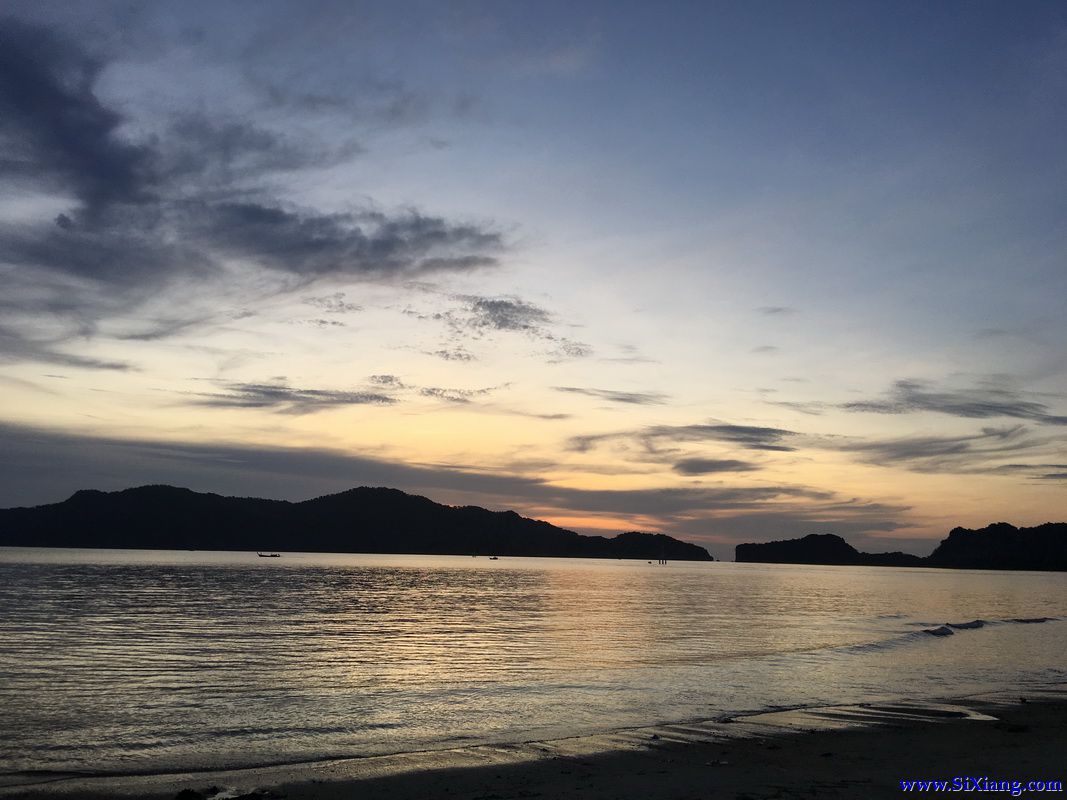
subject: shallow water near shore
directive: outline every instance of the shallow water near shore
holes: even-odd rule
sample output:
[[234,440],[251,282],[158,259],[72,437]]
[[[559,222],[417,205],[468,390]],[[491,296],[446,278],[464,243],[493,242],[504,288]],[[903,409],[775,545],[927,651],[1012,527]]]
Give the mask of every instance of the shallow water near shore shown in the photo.
[[545,559],[297,554],[262,560],[253,553],[0,549],[0,696],[8,733],[0,743],[0,771],[146,772],[239,766],[409,751],[465,744],[555,738],[667,721],[721,717],[740,711],[1003,691],[1035,691],[1067,680],[1067,574],[912,569]]

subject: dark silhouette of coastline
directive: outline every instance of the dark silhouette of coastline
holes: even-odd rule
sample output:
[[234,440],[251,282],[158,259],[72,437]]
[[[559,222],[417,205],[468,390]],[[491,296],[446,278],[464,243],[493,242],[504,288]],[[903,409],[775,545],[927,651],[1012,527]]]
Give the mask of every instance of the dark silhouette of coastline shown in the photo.
[[113,492],[80,490],[63,502],[35,507],[0,510],[0,546],[274,551],[581,557],[714,561],[704,548],[661,534],[630,532],[613,537],[585,536],[541,521],[524,518],[513,511],[495,512],[473,506],[451,507],[393,489],[362,487],[297,503],[264,499],[228,497],[157,484]]
[[927,567],[1067,571],[1067,523],[1047,523],[1031,528],[1017,528],[1007,523],[999,522],[977,530],[956,527],[926,558],[900,552],[869,554],[858,551],[840,537],[832,534],[811,534],[799,539],[736,545],[735,560],[739,562],[885,566],[910,566]]

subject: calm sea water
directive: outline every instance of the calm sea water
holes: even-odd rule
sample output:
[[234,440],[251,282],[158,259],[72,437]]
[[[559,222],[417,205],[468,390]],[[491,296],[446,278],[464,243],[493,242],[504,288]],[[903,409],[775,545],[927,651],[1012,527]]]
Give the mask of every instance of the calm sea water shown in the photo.
[[[0,702],[5,732],[0,741],[0,773],[32,770],[143,771],[246,765],[404,751],[468,743],[530,740],[772,707],[910,697],[941,697],[1008,688],[1024,691],[1067,682],[1067,574],[734,564],[667,564],[594,560],[293,554],[270,560],[247,553],[16,549],[0,549]],[[987,623],[940,637],[924,631],[977,620]]]

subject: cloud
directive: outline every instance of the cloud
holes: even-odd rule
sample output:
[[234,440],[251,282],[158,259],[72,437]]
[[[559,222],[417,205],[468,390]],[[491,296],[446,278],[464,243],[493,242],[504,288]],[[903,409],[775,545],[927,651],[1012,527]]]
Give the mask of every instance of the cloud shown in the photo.
[[931,391],[925,382],[910,380],[901,380],[896,382],[883,399],[850,402],[841,406],[845,411],[890,414],[901,414],[921,412],[931,412],[966,418],[984,418],[1005,417],[1029,420],[1048,425],[1067,425],[1067,416],[1050,415],[1048,406],[1025,397],[1022,393],[1002,388],[975,388],[958,391]]
[[[261,383],[222,383],[224,391],[208,393],[203,392],[183,393],[192,405],[221,408],[266,409],[289,414],[307,414],[338,407],[358,405],[392,405],[406,398],[419,397],[434,399],[450,404],[472,405],[477,398],[485,397],[496,391],[507,388],[509,384],[471,389],[430,386],[422,387],[405,382],[399,376],[391,374],[378,374],[367,377],[368,389],[348,390],[294,388],[288,385],[283,378]],[[549,415],[540,418],[555,419],[562,417]],[[496,410],[483,406],[476,406],[491,412]]]
[[[571,451],[586,453],[607,445],[614,446],[621,457],[640,461],[667,464],[682,474],[700,474],[700,466],[706,462],[714,473],[717,463],[732,464],[734,459],[709,458],[699,453],[686,452],[686,446],[717,443],[749,450],[769,452],[794,452],[802,449],[842,452],[863,463],[929,473],[1006,474],[1012,470],[1002,468],[1005,460],[1025,454],[1030,457],[1046,457],[1062,448],[1062,438],[1033,436],[1026,426],[986,427],[977,433],[940,436],[909,436],[894,438],[868,438],[806,434],[779,428],[709,422],[705,424],[661,425],[608,433],[579,435],[569,439],[566,446]],[[1052,465],[1047,468],[1036,467],[1028,472],[1032,477],[1059,472],[1058,467]]]
[[470,390],[435,387],[423,387],[418,391],[422,396],[444,400],[452,403],[469,404],[473,398],[487,395],[499,387],[482,388],[474,390]]
[[829,406],[827,403],[816,401],[774,401],[764,400],[766,404],[785,408],[800,413],[813,416],[817,416],[822,415]]
[[657,392],[646,393],[562,386],[552,387],[557,391],[583,395],[618,403],[637,405],[661,405],[669,399],[669,395]]
[[932,548],[930,539],[899,539],[895,532],[912,527],[909,521],[910,506],[866,501],[857,497],[810,505],[790,504],[731,512],[683,520],[676,526],[676,533],[684,538],[688,536],[710,545],[719,544],[718,550],[725,558],[732,559],[734,545],[743,542],[761,542],[801,537],[811,533],[831,533],[844,537],[858,549],[873,552],[906,549],[926,556]]
[[119,371],[126,371],[134,369],[133,365],[126,362],[108,359],[101,359],[64,352],[55,348],[57,341],[42,341],[29,338],[16,331],[0,326],[0,363],[9,362],[30,361],[84,369]]
[[116,338],[124,340],[143,341],[152,341],[172,337],[190,329],[196,328],[209,321],[216,319],[217,315],[194,314],[183,318],[161,318],[153,320],[150,326],[137,331],[117,334]]
[[457,319],[457,324],[469,329],[478,330],[515,331],[544,336],[543,326],[552,321],[552,316],[547,310],[515,297],[490,297],[466,295],[456,297],[466,304],[467,316]]
[[122,116],[99,101],[92,89],[105,63],[56,36],[50,30],[7,17],[0,26],[0,133],[5,153],[0,162],[0,175],[8,179],[38,182],[73,192],[91,217],[110,203],[139,203],[151,199],[155,177],[150,149],[123,140],[118,134]]
[[376,385],[397,390],[409,388],[398,376],[391,374],[377,374],[369,376],[368,381]]
[[347,301],[346,296],[344,292],[339,291],[329,295],[319,296],[311,296],[303,298],[304,303],[316,308],[325,313],[332,314],[338,314],[362,311],[362,306]]
[[557,343],[554,348],[548,352],[549,363],[558,363],[562,361],[586,358],[591,356],[594,352],[591,346],[584,343],[568,339],[564,337],[549,337]]
[[1058,463],[1054,464],[1040,463],[1035,464],[1019,463],[1002,464],[989,468],[988,472],[995,474],[1021,475],[1037,481],[1054,481],[1067,480],[1067,464]]
[[555,333],[551,327],[558,324],[554,314],[542,307],[515,296],[489,296],[461,294],[448,296],[455,306],[443,310],[424,312],[406,308],[402,312],[417,319],[439,322],[445,326],[447,339],[443,347],[428,353],[448,360],[467,361],[476,359],[464,346],[467,341],[493,340],[499,334],[517,334],[548,345],[549,349],[543,354],[550,363],[588,357],[594,352],[589,345]]
[[835,445],[840,451],[855,454],[863,461],[870,464],[900,466],[919,472],[982,473],[1006,472],[999,461],[1016,454],[1042,448],[1048,444],[1049,439],[1034,439],[1023,425],[1011,427],[983,428],[980,433],[951,436],[921,436],[890,439],[845,442]]
[[[830,499],[832,494],[798,486],[659,488],[631,490],[586,490],[550,484],[541,478],[457,465],[406,464],[326,449],[266,447],[226,444],[183,443],[88,436],[0,424],[0,439],[9,455],[0,465],[3,503],[39,502],[43,492],[53,500],[80,487],[113,488],[158,481],[177,481],[201,490],[246,492],[253,486],[252,494],[294,499],[363,483],[421,490],[455,490],[506,499],[509,505],[529,504],[594,513],[647,514],[699,513],[717,510],[753,508],[777,498]],[[32,491],[32,499],[21,500],[13,495],[14,488],[33,485],[27,478],[36,471],[41,484]],[[292,487],[267,477],[298,477]],[[43,480],[52,469],[54,481]]]
[[689,476],[726,472],[738,472],[758,470],[759,466],[749,462],[732,459],[687,458],[681,460],[674,464],[673,469],[678,473]]
[[783,316],[797,313],[797,309],[785,306],[764,306],[756,309],[757,312],[771,316]]
[[795,432],[778,428],[712,423],[675,426],[661,425],[614,433],[574,436],[569,443],[569,448],[581,452],[586,452],[605,442],[631,442],[639,444],[646,451],[652,453],[661,452],[664,446],[681,443],[720,442],[734,444],[746,449],[770,451],[793,451],[794,447],[785,443],[791,437],[797,436]]
[[315,167],[328,167],[346,161],[364,151],[359,145],[351,141],[337,148],[328,148],[311,141],[306,134],[298,141],[289,136],[240,119],[212,118],[203,113],[177,113],[155,143],[158,179],[177,184],[192,179],[199,186],[218,186],[227,191],[247,180],[258,180],[268,173],[293,171]]
[[[820,530],[844,533],[881,532],[903,528],[907,507],[868,502],[806,487],[794,485],[658,487],[630,490],[590,490],[556,485],[534,475],[499,467],[452,464],[405,463],[379,456],[359,455],[328,449],[144,440],[86,435],[0,423],[0,447],[6,455],[0,462],[0,507],[56,502],[83,488],[113,490],[151,483],[166,483],[225,494],[299,500],[361,485],[394,487],[450,504],[475,504],[497,509],[512,508],[534,517],[596,516],[623,531],[639,524],[705,543],[765,540]],[[719,555],[732,556],[732,549],[720,549]]]
[[[98,335],[97,322],[126,314],[182,283],[213,287],[233,280],[234,271],[261,271],[273,277],[258,283],[260,292],[283,291],[327,276],[348,281],[384,281],[445,272],[466,273],[494,266],[505,245],[502,235],[487,225],[455,222],[414,209],[386,212],[372,207],[331,212],[298,206],[279,193],[277,174],[334,165],[360,153],[353,142],[327,147],[305,136],[288,135],[251,121],[178,110],[161,119],[131,121],[97,94],[96,85],[109,61],[43,27],[8,18],[0,28],[0,174],[12,202],[24,196],[48,196],[70,205],[51,220],[0,221],[0,264],[19,271],[19,285],[9,301],[20,310],[33,311],[22,302],[83,323],[82,338]],[[206,317],[178,315],[130,338],[156,339],[191,328]],[[26,342],[40,339],[39,322],[25,315],[11,323]],[[10,347],[6,358],[53,360],[47,348]],[[328,314],[357,309],[335,295],[322,301]],[[484,318],[501,320],[502,308],[482,308]]]
[[502,243],[499,235],[471,225],[454,225],[438,217],[425,216],[413,210],[391,218],[379,212],[356,212],[325,214],[283,208],[276,203],[244,202],[185,205],[193,235],[217,254],[228,258],[245,259],[274,270],[312,277],[331,275],[377,279],[411,276],[443,271],[467,271],[494,265],[497,261],[492,256],[464,254],[466,249],[498,249]]
[[437,350],[425,352],[428,355],[432,355],[447,361],[464,362],[468,362],[476,360],[475,356],[461,346],[450,348],[442,348]]
[[777,352],[781,349],[777,346],[769,345],[760,345],[762,346],[757,346],[751,349],[751,353],[764,354],[769,354]]
[[213,407],[269,409],[289,414],[306,414],[341,406],[360,405],[388,405],[396,402],[395,398],[378,392],[358,391],[345,391],[293,388],[281,383],[262,384],[250,383],[226,383],[226,392],[201,394],[192,402],[196,405]]

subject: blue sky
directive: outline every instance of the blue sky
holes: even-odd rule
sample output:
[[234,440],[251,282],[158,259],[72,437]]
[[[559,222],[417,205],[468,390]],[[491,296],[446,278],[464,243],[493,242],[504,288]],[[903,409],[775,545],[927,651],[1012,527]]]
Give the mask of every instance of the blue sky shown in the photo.
[[362,483],[422,492],[442,502],[508,507],[584,531],[656,529],[729,553],[734,542],[836,531],[865,548],[925,551],[953,525],[1063,519],[1067,448],[1066,214],[1067,12],[1061,3],[314,3],[52,4],[8,3],[0,68],[0,275],[8,289],[0,305],[0,432],[9,453],[0,487],[3,506],[57,501],[79,487],[114,488],[163,480],[199,489],[297,499]]

